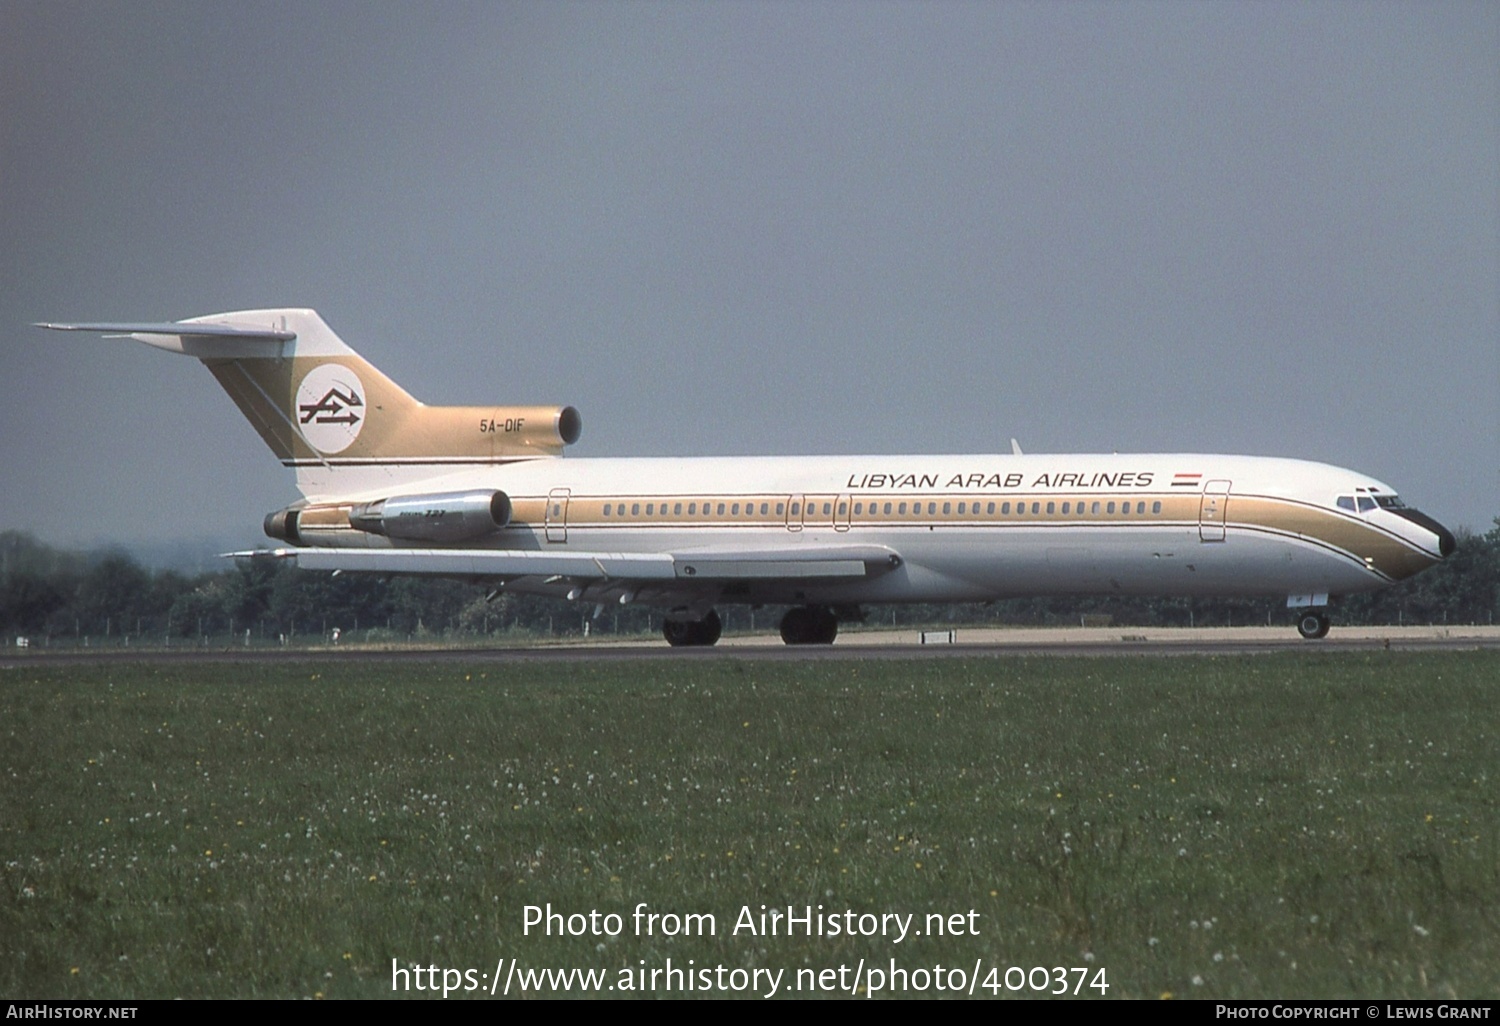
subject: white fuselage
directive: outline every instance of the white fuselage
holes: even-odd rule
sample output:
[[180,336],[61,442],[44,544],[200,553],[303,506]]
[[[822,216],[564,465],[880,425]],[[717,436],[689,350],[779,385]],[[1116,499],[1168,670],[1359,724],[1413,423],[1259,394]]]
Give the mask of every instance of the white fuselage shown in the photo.
[[[1029,594],[1325,595],[1377,589],[1441,559],[1437,534],[1371,498],[1395,500],[1395,490],[1362,474],[1323,464],[1287,459],[1196,454],[1138,455],[833,456],[773,458],[542,459],[438,474],[405,467],[412,479],[393,485],[384,470],[355,471],[370,488],[353,494],[311,496],[313,502],[377,499],[396,494],[490,488],[505,491],[516,510],[511,525],[469,548],[671,554],[785,552],[825,546],[884,546],[900,557],[894,569],[857,580],[749,580],[714,589],[681,581],[632,590],[654,601],[825,603],[829,604],[985,600]],[[525,590],[566,594],[571,582],[537,578]],[[608,599],[627,585],[590,584],[588,598]],[[365,534],[358,545],[401,548],[400,542]]]

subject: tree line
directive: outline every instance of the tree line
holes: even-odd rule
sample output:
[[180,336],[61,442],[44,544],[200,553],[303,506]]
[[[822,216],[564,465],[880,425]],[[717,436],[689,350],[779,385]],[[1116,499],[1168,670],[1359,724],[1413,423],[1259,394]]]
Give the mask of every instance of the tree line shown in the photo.
[[[607,606],[596,616],[591,605],[507,593],[465,583],[437,579],[303,572],[276,560],[249,560],[197,575],[147,568],[123,551],[76,551],[54,548],[23,532],[0,532],[0,635],[8,647],[23,638],[36,645],[288,644],[331,639],[335,630],[347,641],[459,640],[521,635],[640,634],[660,629],[660,613],[641,606]],[[869,607],[867,621],[878,625],[961,624],[984,625],[1106,624],[1140,626],[1289,624],[1290,616],[1281,599],[1170,599],[1100,596],[1096,597],[1017,599],[990,603]],[[1338,599],[1331,611],[1340,624],[1493,624],[1500,609],[1500,522],[1485,535],[1460,533],[1457,551],[1445,562],[1388,589]],[[727,630],[776,630],[781,609],[720,608]]]

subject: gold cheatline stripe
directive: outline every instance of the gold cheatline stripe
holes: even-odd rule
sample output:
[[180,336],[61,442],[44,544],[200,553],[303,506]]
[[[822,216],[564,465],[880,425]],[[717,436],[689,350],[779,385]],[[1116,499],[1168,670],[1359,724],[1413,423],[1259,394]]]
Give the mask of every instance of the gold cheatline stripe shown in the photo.
[[[1107,513],[1108,502],[1125,503],[1124,497],[1100,498],[1098,493],[1084,493],[1084,498],[1024,495],[1004,499],[940,497],[859,499],[860,504],[882,507],[890,501],[893,513],[854,513],[848,493],[810,493],[724,496],[684,493],[664,498],[569,496],[565,523],[567,528],[649,528],[668,525],[688,529],[732,526],[786,528],[790,525],[810,529],[945,525],[949,527],[1166,527],[1221,526],[1307,542],[1387,579],[1401,579],[1429,566],[1438,558],[1385,529],[1311,504],[1289,499],[1233,494],[1224,497],[1224,521],[1199,519],[1203,493],[1152,493],[1129,496],[1130,504],[1161,502],[1162,512]],[[545,526],[547,498],[512,498],[517,525]],[[645,514],[644,506],[680,503],[708,504],[714,512]],[[790,501],[805,503],[807,496],[836,510],[842,500],[847,512],[788,513]],[[640,514],[602,516],[604,503],[642,506]],[[729,513],[735,503],[768,504],[769,513]],[[912,512],[911,504],[950,503],[950,513]],[[959,502],[986,505],[983,513],[955,512]],[[1060,512],[1063,502],[1090,507],[1085,514]],[[909,504],[907,514],[894,512],[901,502]],[[1007,502],[1014,508],[1010,514],[999,512]],[[1044,508],[1042,512],[1030,513],[1032,503]],[[727,508],[722,515],[715,510],[721,501]],[[1044,512],[1048,502],[1055,504],[1053,513]],[[551,526],[561,530],[564,520],[556,520]],[[1100,503],[1100,513],[1092,513],[1093,502]],[[782,513],[774,513],[775,503],[782,503]],[[1025,512],[1016,512],[1016,504],[1024,504]],[[987,512],[992,501],[997,512]]]

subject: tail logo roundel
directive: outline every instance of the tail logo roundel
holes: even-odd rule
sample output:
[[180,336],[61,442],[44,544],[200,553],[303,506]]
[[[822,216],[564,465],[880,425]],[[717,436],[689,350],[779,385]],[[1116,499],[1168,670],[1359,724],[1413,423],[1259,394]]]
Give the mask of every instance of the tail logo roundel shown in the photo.
[[317,451],[330,454],[341,452],[353,444],[362,429],[366,413],[363,384],[351,369],[336,363],[326,363],[313,368],[302,380],[296,399],[296,415],[299,427],[307,443]]

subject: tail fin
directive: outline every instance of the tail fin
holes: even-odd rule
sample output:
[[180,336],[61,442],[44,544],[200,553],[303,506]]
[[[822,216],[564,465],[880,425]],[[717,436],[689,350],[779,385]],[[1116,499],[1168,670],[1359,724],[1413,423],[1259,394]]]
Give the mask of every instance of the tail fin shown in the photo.
[[438,469],[558,455],[581,434],[581,418],[573,407],[426,407],[343,343],[314,310],[273,309],[218,314],[170,323],[42,324],[46,328],[125,335],[155,347],[200,358],[277,457],[296,471],[299,489],[310,499],[337,491],[346,493],[431,476]]

